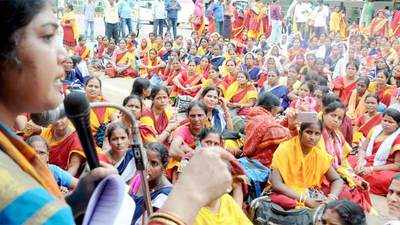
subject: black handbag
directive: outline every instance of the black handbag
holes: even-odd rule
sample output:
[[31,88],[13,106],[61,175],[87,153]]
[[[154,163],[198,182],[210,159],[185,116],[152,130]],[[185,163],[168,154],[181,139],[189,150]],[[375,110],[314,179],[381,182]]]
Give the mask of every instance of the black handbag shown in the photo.
[[313,225],[314,221],[313,215],[314,213],[311,209],[307,208],[296,209],[290,210],[285,210],[278,205],[272,202],[268,196],[263,196],[252,201],[251,206],[251,212],[252,220],[255,225]]

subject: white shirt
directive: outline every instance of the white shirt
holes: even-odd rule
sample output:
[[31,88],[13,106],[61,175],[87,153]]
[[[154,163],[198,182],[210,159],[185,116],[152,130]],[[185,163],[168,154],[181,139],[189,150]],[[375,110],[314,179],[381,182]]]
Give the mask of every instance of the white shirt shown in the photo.
[[164,1],[160,0],[157,0],[153,2],[153,19],[166,19],[167,15],[165,7],[165,5]]
[[311,5],[310,3],[305,3],[303,2],[299,4],[295,7],[294,13],[295,21],[301,23],[299,22],[303,23],[307,22],[309,13],[311,13],[312,12]]
[[108,23],[114,24],[119,22],[118,7],[117,3],[115,1],[113,6],[111,6],[109,1],[107,0],[103,2],[105,2],[105,6],[104,13],[105,22]]
[[[327,18],[329,17],[330,13],[329,9],[327,6],[323,5],[321,6],[317,6],[315,9],[313,14],[315,19],[314,26],[317,27],[327,27]],[[320,7],[322,7],[321,11],[320,8]]]

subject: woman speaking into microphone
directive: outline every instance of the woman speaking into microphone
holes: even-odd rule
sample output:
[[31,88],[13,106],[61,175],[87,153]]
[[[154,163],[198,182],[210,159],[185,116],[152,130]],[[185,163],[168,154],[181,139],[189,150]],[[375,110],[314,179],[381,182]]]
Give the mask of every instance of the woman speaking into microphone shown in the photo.
[[[37,113],[54,108],[63,100],[60,93],[61,85],[61,80],[64,75],[62,64],[67,52],[57,44],[57,32],[59,25],[56,17],[51,10],[51,4],[44,0],[0,0],[0,7],[0,170],[0,224],[74,224],[74,218],[84,213],[87,204],[92,192],[99,181],[110,174],[117,173],[111,166],[104,165],[91,171],[88,175],[80,180],[76,189],[69,195],[63,196],[47,168],[40,160],[35,151],[20,139],[11,129],[17,116],[22,113]],[[192,193],[204,192],[198,204],[203,204],[214,199],[223,189],[227,187],[230,180],[228,169],[220,154],[212,154],[203,153],[198,156],[198,161],[211,160],[219,170],[208,168],[189,169],[177,186],[175,192],[181,191],[181,197],[173,197],[167,205],[165,213],[169,211],[182,218],[183,222],[188,222],[192,219],[187,211],[168,206],[183,199],[196,199],[188,192],[178,186],[187,185],[193,187]],[[219,175],[213,180],[208,179],[208,185],[198,184],[196,180],[205,181],[200,177],[217,171]],[[197,175],[200,179],[187,179],[197,171],[203,171],[202,175]],[[192,166],[202,167],[201,163],[193,163]],[[193,204],[193,213],[199,206]]]

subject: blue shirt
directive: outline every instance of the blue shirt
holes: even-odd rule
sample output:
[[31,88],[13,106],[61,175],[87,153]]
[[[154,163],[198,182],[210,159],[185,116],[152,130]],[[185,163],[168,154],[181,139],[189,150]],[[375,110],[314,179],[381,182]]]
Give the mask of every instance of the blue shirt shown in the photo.
[[63,187],[70,188],[70,187],[72,183],[72,175],[66,171],[55,165],[49,164],[49,169],[52,173],[58,185]]
[[210,5],[208,11],[207,9],[207,13],[212,13],[214,17],[216,22],[222,22],[223,20],[224,12],[222,4],[219,2],[215,2]]
[[131,18],[132,16],[132,6],[131,8],[132,3],[127,1],[128,0],[123,0],[119,2],[118,9],[118,13],[121,18]]
[[86,3],[84,6],[84,19],[87,21],[94,21],[95,17],[95,3],[93,2],[91,3]]
[[166,1],[166,5],[167,17],[170,18],[176,18],[174,19],[178,18],[178,11],[182,9],[181,8],[180,4],[176,1],[174,2],[177,4],[174,4],[173,5],[172,0],[170,1]]

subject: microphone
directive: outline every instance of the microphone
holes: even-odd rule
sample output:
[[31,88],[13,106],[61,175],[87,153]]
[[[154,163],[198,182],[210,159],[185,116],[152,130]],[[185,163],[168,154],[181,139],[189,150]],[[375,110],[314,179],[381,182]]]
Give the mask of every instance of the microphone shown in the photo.
[[90,169],[94,169],[100,166],[98,157],[96,151],[94,141],[91,130],[90,125],[90,105],[88,100],[84,92],[78,91],[73,91],[69,94],[68,94],[64,100],[65,112],[66,115],[73,124],[77,132],[86,157],[87,161],[89,165]]
[[46,127],[51,124],[64,117],[65,117],[65,111],[64,104],[60,104],[57,108],[40,113],[34,113],[30,115],[31,118],[34,123],[40,126],[45,127]]

